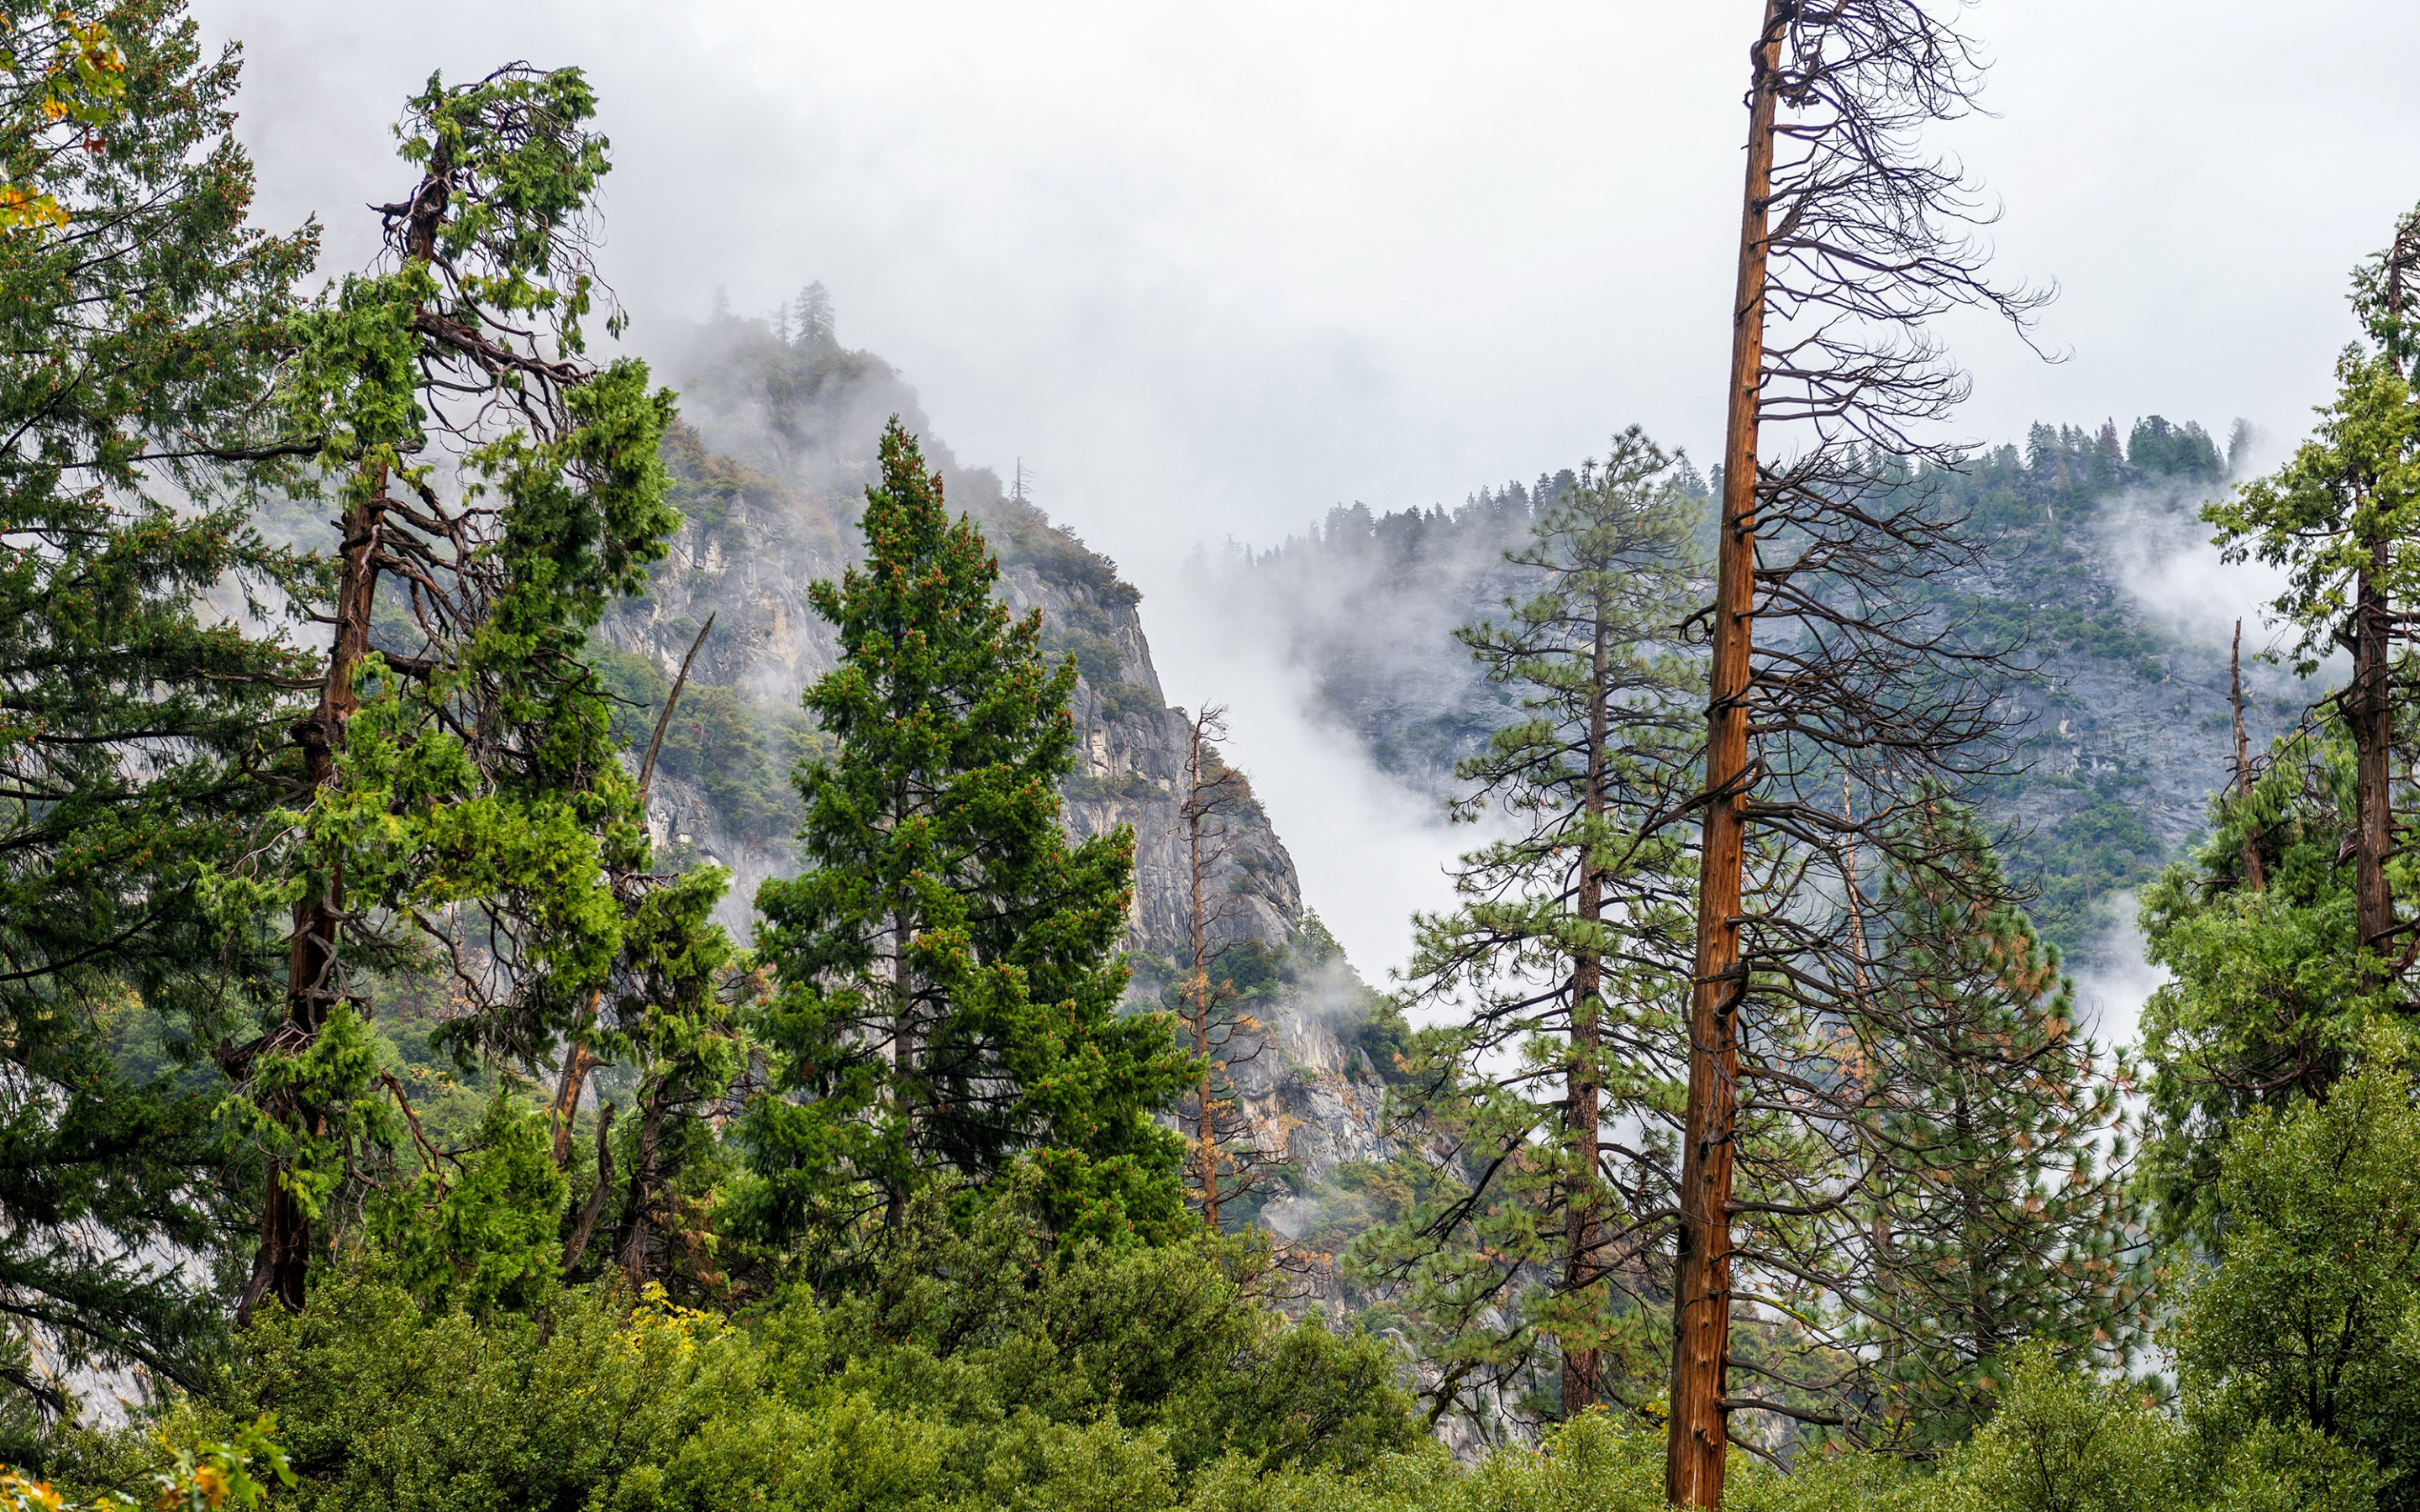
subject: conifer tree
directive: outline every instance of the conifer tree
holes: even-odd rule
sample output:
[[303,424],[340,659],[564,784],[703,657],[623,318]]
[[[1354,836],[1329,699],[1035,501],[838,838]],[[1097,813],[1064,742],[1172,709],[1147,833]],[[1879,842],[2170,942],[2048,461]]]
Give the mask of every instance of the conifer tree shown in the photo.
[[[233,47],[210,56],[178,0],[124,0],[99,9],[9,0],[0,10],[0,409],[9,442],[0,456],[0,1297],[62,1366],[141,1365],[164,1381],[195,1386],[218,1311],[171,1257],[215,1251],[226,1223],[208,1096],[131,1070],[112,1047],[161,1043],[159,1015],[219,998],[225,981],[198,876],[240,853],[252,827],[281,797],[298,764],[281,747],[310,665],[277,612],[318,596],[313,564],[261,539],[252,507],[310,442],[283,429],[271,385],[286,348],[291,288],[316,253],[313,231],[275,237],[246,226],[254,170],[231,131],[239,63]],[[0,1377],[54,1413],[68,1404],[59,1383],[0,1358]]]
[[1442,1138],[1447,1176],[1435,1198],[1361,1242],[1352,1259],[1361,1273],[1403,1285],[1443,1370],[1435,1408],[1553,1383],[1563,1415],[1603,1400],[1644,1403],[1661,1373],[1647,1322],[1652,1255],[1670,1196],[1668,1129],[1686,1048],[1676,1016],[1688,984],[1687,856],[1674,818],[1694,780],[1694,714],[1703,683],[1679,640],[1701,570],[1692,544],[1699,502],[1678,485],[1672,459],[1634,426],[1539,517],[1506,560],[1544,577],[1541,594],[1458,634],[1493,680],[1516,695],[1523,714],[1459,769],[1468,788],[1455,813],[1474,821],[1493,810],[1512,832],[1466,856],[1455,873],[1459,908],[1419,919],[1411,994],[1453,1011],[1459,1022],[1419,1035],[1400,1112]]
[[2420,409],[2390,344],[2375,355],[2350,348],[2338,359],[2336,398],[2321,409],[2318,430],[2283,467],[2204,510],[2230,561],[2255,557],[2288,572],[2288,588],[2272,605],[2278,618],[2295,628],[2298,670],[2307,676],[2336,648],[2350,653],[2350,675],[2333,702],[2356,760],[2351,844],[2363,990],[2399,1001],[2395,980],[2409,959],[2396,908],[2395,758],[2397,704],[2408,705],[2408,674],[2397,668],[2396,646],[2420,593],[2420,561],[2410,546],[2420,527]]
[[361,1020],[379,972],[440,970],[458,1009],[443,1027],[457,1052],[536,1071],[619,965],[628,900],[607,884],[614,874],[644,871],[645,833],[597,680],[581,659],[587,632],[613,599],[637,590],[677,524],[659,451],[673,402],[637,360],[586,361],[583,328],[598,299],[590,204],[609,162],[581,73],[514,65],[463,86],[433,78],[408,104],[400,153],[420,174],[407,198],[382,207],[390,269],[350,278],[295,321],[297,351],[284,380],[289,413],[321,439],[317,459],[343,511],[318,711],[295,726],[305,782],[287,827],[219,880],[231,935],[274,900],[291,906],[281,1016],[265,1034],[217,1050],[252,1110],[247,1126],[270,1165],[258,1249],[242,1308],[267,1294],[301,1308],[316,1226],[367,1152],[393,1137]]
[[2071,985],[2021,908],[2009,903],[1995,852],[1968,811],[1942,797],[1905,819],[1933,831],[1905,849],[1941,860],[1936,868],[1894,867],[1884,879],[1871,929],[1873,949],[1897,963],[1854,1024],[1860,1040],[1855,1070],[1880,1091],[1867,1114],[1880,1158],[1869,1163],[1862,1191],[1880,1256],[1865,1286],[1849,1301],[1874,1366],[1855,1436],[1910,1453],[1955,1444],[1990,1414],[2019,1347],[2032,1341],[2056,1358],[2121,1367],[2149,1325],[2149,1267],[2117,1088],[2096,1063],[2097,1048],[2076,1025]]
[[772,1237],[845,1240],[871,1220],[896,1227],[916,1194],[947,1172],[983,1182],[1022,1155],[1041,1166],[1054,1225],[1108,1238],[1173,1234],[1186,1225],[1177,1136],[1152,1121],[1191,1079],[1165,1018],[1118,1013],[1127,971],[1118,950],[1131,901],[1133,838],[1125,827],[1070,845],[1059,828],[1060,785],[1075,767],[1074,663],[1045,665],[1039,611],[1016,618],[992,595],[999,563],[969,519],[950,520],[938,474],[927,471],[916,441],[894,419],[880,440],[880,480],[866,490],[866,563],[812,589],[813,606],[837,628],[842,660],[803,695],[836,752],[801,768],[803,874],[762,887],[760,950],[780,982],[763,1031],[776,1053],[775,1095],[755,1102],[741,1134],[760,1180],[756,1219]]

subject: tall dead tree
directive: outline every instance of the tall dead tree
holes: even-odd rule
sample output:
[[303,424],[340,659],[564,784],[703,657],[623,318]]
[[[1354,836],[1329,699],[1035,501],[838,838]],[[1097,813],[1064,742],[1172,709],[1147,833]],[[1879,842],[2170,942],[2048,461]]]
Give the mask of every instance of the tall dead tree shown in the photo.
[[1221,1204],[1258,1188],[1265,1180],[1268,1158],[1255,1143],[1237,1099],[1231,1068],[1257,1057],[1263,1046],[1256,1019],[1233,1011],[1233,983],[1217,979],[1215,968],[1233,942],[1221,936],[1231,910],[1214,891],[1216,872],[1231,855],[1229,820],[1250,797],[1242,774],[1226,764],[1218,748],[1228,733],[1225,708],[1208,704],[1190,721],[1186,765],[1186,796],[1179,807],[1187,878],[1187,967],[1178,1013],[1199,1064],[1189,1119],[1180,1111],[1180,1130],[1188,1134],[1187,1185],[1210,1232],[1219,1231]]
[[[2044,295],[1993,286],[1967,229],[1989,217],[1956,166],[1921,155],[1921,129],[1968,113],[1980,77],[1969,42],[1943,21],[1944,0],[1769,0],[1749,56],[1748,129],[1714,599],[1708,612],[1710,698],[1673,1325],[1667,1494],[1679,1505],[1718,1505],[1732,1411],[1750,1407],[1837,1421],[1770,1359],[1745,1363],[1733,1349],[1733,1304],[1770,1283],[1776,1317],[1808,1293],[1838,1298],[1857,1288],[1832,1251],[1849,1233],[1807,1237],[1855,1201],[1839,1171],[1887,1167],[1881,1151],[1840,1149],[1874,1121],[1848,1115],[1869,1079],[1816,1067],[1824,1055],[1869,1057],[1877,1046],[1825,1048],[1817,1022],[1854,1005],[1850,869],[1861,844],[1901,871],[1933,865],[1903,813],[1915,792],[1961,787],[1992,764],[2001,726],[1996,649],[1973,646],[1909,587],[1972,563],[1975,555],[1923,486],[1925,471],[1956,460],[1927,430],[1966,390],[1925,329],[1930,318],[1960,304],[1989,308],[2021,324]],[[1820,801],[1818,789],[1846,777],[1869,800],[1855,818]],[[1756,1128],[1774,1129],[1775,1157],[1754,1171]],[[1745,1249],[1732,1230],[1743,1214],[1770,1220]],[[1765,1388],[1742,1395],[1731,1376],[1746,1367]]]

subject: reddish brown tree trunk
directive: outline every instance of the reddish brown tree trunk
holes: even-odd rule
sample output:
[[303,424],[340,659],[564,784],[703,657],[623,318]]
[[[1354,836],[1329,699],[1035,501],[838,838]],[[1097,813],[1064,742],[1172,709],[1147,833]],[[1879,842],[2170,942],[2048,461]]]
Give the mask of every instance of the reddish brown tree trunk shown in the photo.
[[1755,580],[1759,406],[1763,348],[1767,223],[1774,149],[1775,70],[1782,34],[1782,0],[1769,0],[1752,60],[1751,115],[1734,314],[1710,676],[1709,729],[1697,946],[1689,1019],[1689,1073],[1683,1146],[1668,1453],[1668,1500],[1680,1506],[1713,1507],[1720,1504],[1728,1443],[1727,1372],[1730,1303],[1730,1217],[1737,1070],[1734,1016],[1745,983],[1740,973],[1739,917],[1742,905],[1747,763],[1747,704]]
[[[367,476],[365,493],[344,516],[334,632],[318,709],[293,731],[304,751],[309,787],[315,794],[332,780],[347,721],[360,706],[353,681],[367,652],[377,575],[375,558],[386,478],[381,467]],[[344,898],[341,866],[332,871],[322,889],[297,901],[293,911],[286,1024],[271,1042],[276,1050],[298,1051],[315,1037],[332,1007],[343,997],[338,972]],[[238,1312],[244,1317],[263,1295],[273,1295],[292,1311],[302,1309],[312,1240],[308,1216],[285,1185],[286,1168],[273,1165],[262,1216],[260,1247]]]
[[[1567,1092],[1567,1134],[1571,1147],[1573,1183],[1566,1205],[1565,1287],[1576,1296],[1593,1285],[1601,1235],[1596,1186],[1600,1147],[1601,1089],[1596,1064],[1600,1043],[1599,996],[1602,987],[1601,954],[1591,945],[1575,952],[1572,989],[1571,1061]],[[1576,903],[1577,918],[1591,929],[1601,921],[1603,881],[1594,857],[1594,824],[1604,815],[1604,773],[1608,733],[1606,684],[1606,636],[1600,594],[1592,647],[1590,733],[1582,809],[1588,817]],[[1600,1399],[1600,1351],[1592,1345],[1567,1345],[1563,1348],[1562,1403],[1566,1417],[1575,1416]]]
[[[2356,580],[2355,659],[2350,723],[2356,755],[2356,828],[2354,848],[2357,918],[2362,948],[2381,958],[2390,949],[2397,923],[2384,869],[2391,843],[2391,764],[2392,759],[2388,609],[2384,592],[2388,542],[2380,538],[2369,542],[2369,562]],[[2364,972],[2365,983],[2374,989],[2381,980],[2375,962]]]

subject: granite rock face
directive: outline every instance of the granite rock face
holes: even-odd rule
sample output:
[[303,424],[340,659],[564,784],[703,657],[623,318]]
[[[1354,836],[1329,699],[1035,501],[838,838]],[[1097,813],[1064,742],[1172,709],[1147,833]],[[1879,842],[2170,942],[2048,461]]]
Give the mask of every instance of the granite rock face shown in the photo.
[[[1187,949],[1190,892],[1180,814],[1190,719],[1167,702],[1137,609],[1140,594],[1117,578],[1115,564],[1088,549],[986,469],[962,467],[925,423],[912,393],[881,360],[814,340],[787,341],[755,322],[723,320],[701,333],[680,376],[688,425],[667,449],[687,523],[643,597],[626,602],[599,627],[602,638],[672,676],[710,615],[714,623],[691,671],[691,686],[728,689],[768,717],[796,709],[803,687],[836,663],[834,632],[807,601],[811,583],[836,577],[863,553],[857,527],[882,424],[894,413],[919,437],[953,508],[970,513],[1002,562],[999,595],[1016,612],[1040,611],[1047,649],[1077,657],[1079,769],[1065,786],[1064,827],[1077,839],[1129,825],[1136,838],[1137,878],[1128,946],[1138,1003],[1154,1003]],[[1340,1039],[1336,1017],[1363,999],[1340,961],[1256,1007],[1264,1045],[1235,1072],[1254,1137],[1264,1150],[1282,1151],[1299,1187],[1312,1186],[1342,1163],[1387,1158],[1394,1149],[1379,1130],[1384,1084],[1370,1058]],[[727,865],[734,873],[721,921],[745,939],[760,883],[797,872],[800,857],[785,834],[748,831],[696,779],[664,769],[651,787],[650,828],[670,856]],[[1305,911],[1294,861],[1249,793],[1233,811],[1209,882],[1213,937],[1284,951],[1295,943]],[[1282,1233],[1290,1199],[1279,1199],[1266,1216]]]

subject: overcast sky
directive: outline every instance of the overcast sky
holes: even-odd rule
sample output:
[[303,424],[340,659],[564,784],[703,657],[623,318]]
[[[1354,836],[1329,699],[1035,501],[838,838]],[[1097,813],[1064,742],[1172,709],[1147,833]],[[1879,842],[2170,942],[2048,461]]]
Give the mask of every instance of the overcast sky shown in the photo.
[[[247,44],[243,134],[259,160],[264,220],[324,219],[332,269],[363,262],[376,225],[362,205],[407,187],[387,130],[402,96],[438,67],[458,79],[513,58],[589,69],[615,147],[606,270],[639,319],[631,340],[703,316],[719,285],[740,312],[766,310],[818,278],[837,301],[842,338],[899,364],[960,456],[1007,470],[1021,455],[1047,507],[1124,564],[1153,602],[1195,541],[1272,541],[1341,500],[1403,508],[1574,463],[1632,420],[1706,458],[1716,442],[1740,171],[1745,49],[1761,0],[1223,4],[454,0],[376,7],[315,0],[196,0],[206,31]],[[2239,414],[2288,438],[2326,393],[2331,355],[2351,336],[2345,275],[2419,199],[2420,7],[2373,0],[1985,0],[1966,20],[1993,63],[1986,101],[1995,112],[1947,141],[2006,205],[1994,235],[2001,274],[2062,285],[2042,333],[2073,359],[2046,367],[2007,334],[1976,325],[1948,333],[1978,384],[1960,424],[1973,438],[2020,438],[2028,420],[2197,419],[2219,434]],[[1161,621],[1153,627],[1179,700],[1204,675]]]
[[[1758,0],[1561,4],[1002,4],[453,0],[379,8],[315,0],[200,0],[205,27],[248,45],[244,134],[260,161],[265,216],[327,220],[332,267],[360,262],[374,222],[358,207],[405,185],[386,129],[403,94],[440,66],[458,78],[512,57],[590,69],[615,147],[607,270],[648,328],[702,315],[719,285],[740,311],[768,308],[818,278],[837,300],[844,339],[892,358],[921,389],[937,427],[970,461],[1028,460],[1053,511],[1135,568],[1202,537],[1269,539],[1340,499],[1396,508],[1571,463],[1630,420],[1705,455],[1715,440],[1738,186],[1745,48]],[[2237,413],[2290,430],[2323,393],[2331,353],[2350,336],[2344,273],[2418,198],[2420,8],[2374,0],[1985,0],[1967,19],[1993,60],[1989,105],[1951,144],[2005,203],[1997,269],[2064,286],[2043,327],[2074,359],[2047,369],[2006,335],[1978,327],[1953,332],[1978,389],[1962,423],[1977,437],[2020,435],[2026,421],[2164,413],[2220,428]]]

